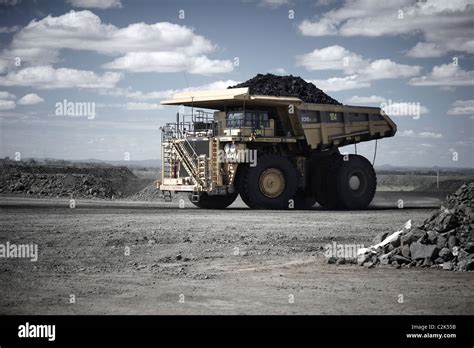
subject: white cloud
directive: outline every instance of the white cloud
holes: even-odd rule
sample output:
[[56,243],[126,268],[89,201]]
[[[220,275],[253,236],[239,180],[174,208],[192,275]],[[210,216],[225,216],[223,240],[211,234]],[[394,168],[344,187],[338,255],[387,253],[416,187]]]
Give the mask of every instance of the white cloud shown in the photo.
[[414,66],[395,63],[389,59],[379,59],[371,61],[362,57],[362,56],[337,45],[316,49],[309,53],[297,57],[297,65],[302,66],[311,71],[320,70],[341,70],[348,74],[357,74],[358,81],[368,81],[382,79],[401,78],[415,76],[419,74],[421,70],[421,66]]
[[363,57],[342,47],[337,45],[333,45],[320,49],[315,49],[309,53],[297,56],[297,65],[302,66],[308,70],[312,71],[323,70],[341,70],[347,73],[353,73],[362,67],[368,65],[368,60],[363,59]]
[[409,129],[409,130],[398,131],[397,134],[397,136],[404,137],[410,137],[415,136],[415,132],[413,130]]
[[163,109],[163,106],[157,103],[136,102],[135,102],[130,102],[126,104],[126,108],[129,110],[138,110],[142,111],[153,110]]
[[303,35],[308,36],[318,36],[316,37],[322,36],[337,35],[337,27],[335,22],[331,20],[326,18],[322,18],[322,19],[318,21],[312,22],[308,20],[304,20],[299,26],[299,29]]
[[389,59],[378,59],[380,60],[375,60],[365,67],[361,69],[358,73],[362,76],[364,80],[392,79],[399,78],[404,78],[418,75],[421,70],[421,66],[413,66],[395,63]]
[[37,66],[22,69],[16,72],[10,72],[0,79],[0,85],[7,86],[16,86],[35,87],[41,89],[74,88],[111,88],[115,86],[118,81],[122,78],[122,74],[113,72],[107,72],[102,75],[98,75],[91,71],[78,70],[74,69],[64,68],[55,69],[50,66]]
[[84,8],[94,8],[101,9],[118,8],[122,8],[122,4],[120,0],[67,0],[67,2],[71,4],[71,6],[75,7]]
[[20,28],[20,26],[16,25],[17,26],[13,26],[9,27],[5,26],[0,27],[0,34],[3,33],[12,33],[18,31]]
[[225,89],[230,86],[240,83],[240,81],[230,80],[219,80],[207,84],[179,89],[171,89],[156,91],[147,92],[139,91],[134,91],[130,89],[126,89],[118,88],[107,90],[101,90],[100,93],[106,95],[118,97],[124,97],[130,99],[139,101],[156,100],[172,98],[175,93],[178,93],[195,90],[216,90]]
[[428,139],[439,139],[443,138],[443,135],[439,133],[429,132],[422,132],[416,133],[411,129],[407,130],[397,132],[397,136],[404,137],[412,137]]
[[456,100],[451,106],[447,113],[450,115],[474,115],[474,100],[467,100],[463,101],[461,100]]
[[410,57],[417,58],[423,58],[440,57],[444,56],[445,52],[445,51],[436,44],[434,43],[419,42],[416,45],[406,52],[406,55]]
[[421,34],[424,40],[421,44],[408,51],[409,55],[419,57],[437,57],[450,51],[456,51],[474,53],[474,27],[471,22],[474,12],[474,7],[470,1],[458,0],[445,1],[441,0],[419,1],[407,0],[398,0],[381,2],[377,0],[347,0],[338,8],[326,12],[314,20],[303,20],[298,27],[302,35],[313,36],[325,36],[329,35],[378,37],[382,36],[413,35]]
[[194,74],[208,75],[229,72],[233,70],[233,65],[231,61],[227,60],[211,60],[205,56],[190,57],[181,52],[131,52],[122,57],[118,58],[111,62],[103,65],[103,67],[108,69],[123,70],[135,72],[152,72],[165,73],[185,71]]
[[312,80],[308,81],[311,82],[321,89],[326,92],[333,92],[361,88],[370,87],[370,83],[365,81],[361,81],[358,77],[358,75],[349,75],[351,76],[339,77],[335,77],[324,80]]
[[42,65],[50,65],[50,64],[58,61],[59,54],[59,50],[51,49],[47,48],[33,47],[22,47],[20,48],[7,48],[0,52],[0,72],[7,72],[10,68],[14,67],[15,60],[20,59],[21,66]]
[[408,83],[415,86],[474,86],[474,71],[467,71],[463,70],[458,66],[451,64],[442,64],[444,65],[435,66],[429,74],[424,76],[413,78]]
[[189,54],[200,54],[212,51],[214,47],[208,40],[201,36],[194,34],[193,30],[187,27],[167,22],[161,22],[153,24],[139,23],[134,23],[122,28],[109,24],[102,23],[100,17],[87,10],[77,11],[72,11],[57,17],[49,15],[38,21],[34,20],[15,34],[12,44],[12,48],[37,48],[60,49],[66,48],[76,50],[90,50],[105,54],[124,54],[130,52],[138,52],[142,51],[149,52],[160,52],[177,51]]
[[16,96],[13,94],[6,91],[0,91],[0,99],[8,100],[11,99],[16,99]]
[[337,2],[339,0],[317,0],[315,4],[315,6],[326,6],[331,5]]
[[429,109],[425,106],[422,105],[418,102],[409,101],[405,102],[402,101],[398,102],[393,102],[389,99],[387,102],[383,102],[382,109],[390,116],[417,116],[429,113]]
[[16,96],[6,91],[0,91],[0,110],[10,110],[15,108],[16,106],[14,99],[16,99]]
[[380,96],[375,95],[367,96],[359,96],[355,95],[348,99],[347,100],[348,103],[363,104],[379,104],[385,101],[386,99]]
[[4,60],[5,59],[0,59],[0,74],[3,74],[7,72],[9,65],[8,61]]
[[260,0],[259,5],[262,6],[272,8],[276,8],[280,7],[284,5],[289,5],[291,1],[287,0]]
[[279,75],[286,75],[289,73],[285,70],[287,69],[281,68],[276,68],[272,70],[269,72]]
[[9,100],[1,100],[0,98],[0,110],[10,110],[15,108],[16,106],[15,101]]
[[421,132],[417,135],[421,138],[434,138],[436,139],[443,138],[443,135],[439,133],[427,132]]
[[[62,49],[81,50],[87,50],[110,56],[119,56],[105,67],[132,71],[185,71],[203,75],[231,71],[233,66],[230,60],[213,60],[205,56],[215,50],[216,46],[204,37],[194,33],[193,29],[183,26],[167,22],[161,22],[152,24],[140,23],[134,23],[122,28],[103,23],[98,16],[87,10],[81,11],[72,11],[57,17],[50,15],[40,20],[33,20],[14,35],[11,45],[0,54],[0,58],[10,60],[16,57],[22,57],[22,62],[31,65],[48,65],[58,61],[59,54]],[[145,63],[147,59],[151,60],[153,70],[145,69]]]
[[38,96],[37,94],[32,93],[24,96],[20,99],[18,100],[18,104],[21,105],[32,105],[44,102],[44,99]]

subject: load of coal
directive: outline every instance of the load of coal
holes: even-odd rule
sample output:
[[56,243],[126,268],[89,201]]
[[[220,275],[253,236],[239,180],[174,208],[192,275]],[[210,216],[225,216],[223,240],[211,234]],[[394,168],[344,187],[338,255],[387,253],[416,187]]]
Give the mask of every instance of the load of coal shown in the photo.
[[370,268],[378,265],[393,266],[397,268],[408,267],[420,267],[441,268],[445,270],[474,271],[474,214],[472,210],[474,203],[474,182],[460,186],[454,193],[447,196],[446,201],[441,205],[440,209],[435,211],[419,226],[414,226],[409,222],[400,230],[390,235],[383,233],[376,236],[373,241],[374,244],[360,253],[358,263]]
[[259,95],[295,97],[299,98],[305,102],[310,103],[341,105],[341,103],[331,97],[318,88],[312,83],[306,81],[300,77],[291,75],[287,76],[279,76],[272,74],[259,74],[252,78],[235,86],[231,86],[227,88],[236,88],[249,87],[249,93],[253,95]]

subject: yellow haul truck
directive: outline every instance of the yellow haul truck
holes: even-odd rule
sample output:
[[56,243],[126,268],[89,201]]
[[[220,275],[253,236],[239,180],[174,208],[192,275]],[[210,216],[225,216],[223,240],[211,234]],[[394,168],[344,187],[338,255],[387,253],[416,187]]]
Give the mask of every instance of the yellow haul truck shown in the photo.
[[372,164],[365,158],[359,155],[341,155],[338,147],[393,136],[396,132],[396,124],[379,108],[305,103],[299,98],[249,94],[248,87],[211,91],[195,91],[176,94],[173,99],[161,101],[162,105],[191,106],[191,114],[177,113],[176,122],[166,124],[161,129],[162,133],[161,180],[158,185],[165,197],[171,197],[171,192],[188,192],[190,200],[199,208],[222,209],[231,205],[239,194],[244,202],[252,209],[308,209],[317,202],[326,209],[364,209],[370,204],[376,189],[376,177]]

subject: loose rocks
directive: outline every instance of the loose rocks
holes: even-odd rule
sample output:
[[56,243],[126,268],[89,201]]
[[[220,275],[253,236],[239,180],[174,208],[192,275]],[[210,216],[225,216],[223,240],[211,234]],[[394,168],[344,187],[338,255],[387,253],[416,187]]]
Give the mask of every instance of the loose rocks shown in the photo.
[[[403,267],[434,267],[446,270],[467,271],[474,270],[474,256],[473,252],[474,238],[474,215],[472,211],[474,199],[474,183],[464,184],[452,194],[448,195],[446,200],[438,211],[433,212],[429,218],[420,226],[416,227],[408,223],[400,230],[380,241],[380,235],[373,240],[380,242],[364,250],[359,259],[359,264],[364,265],[369,262],[371,266],[378,264],[383,265],[389,264],[398,268]],[[390,245],[394,248],[387,254],[387,250]]]
[[124,196],[124,189],[125,189],[139,179],[126,167],[116,167],[112,166],[102,167],[95,166],[91,167],[84,166],[62,165],[43,165],[25,162],[2,161],[0,164],[0,193],[5,194],[23,195],[31,197],[58,197],[81,198],[101,198],[105,199],[120,198]]

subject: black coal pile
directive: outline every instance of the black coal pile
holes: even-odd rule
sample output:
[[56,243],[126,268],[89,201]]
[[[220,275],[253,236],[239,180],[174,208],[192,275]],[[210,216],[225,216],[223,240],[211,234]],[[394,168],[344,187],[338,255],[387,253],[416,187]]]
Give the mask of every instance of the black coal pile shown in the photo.
[[8,195],[12,194],[33,197],[58,197],[81,198],[102,198],[109,199],[122,197],[124,193],[123,191],[131,181],[137,180],[136,176],[126,167],[95,167],[91,168],[68,166],[32,165],[24,162],[12,163],[3,163],[0,167],[0,194]]
[[453,193],[449,195],[439,210],[433,212],[429,218],[420,226],[413,226],[408,222],[405,227],[389,236],[382,234],[375,237],[374,244],[359,255],[359,264],[371,267],[378,265],[390,265],[398,268],[405,267],[429,267],[460,271],[474,271],[474,214],[472,210],[474,201],[474,183],[464,184]]
[[291,75],[287,76],[279,76],[271,74],[259,74],[251,79],[236,85],[227,88],[234,88],[249,87],[249,93],[256,95],[283,96],[296,97],[308,103],[314,103],[340,105],[342,104],[324,93],[321,89],[317,88],[314,84],[307,82],[300,77],[296,77]]

